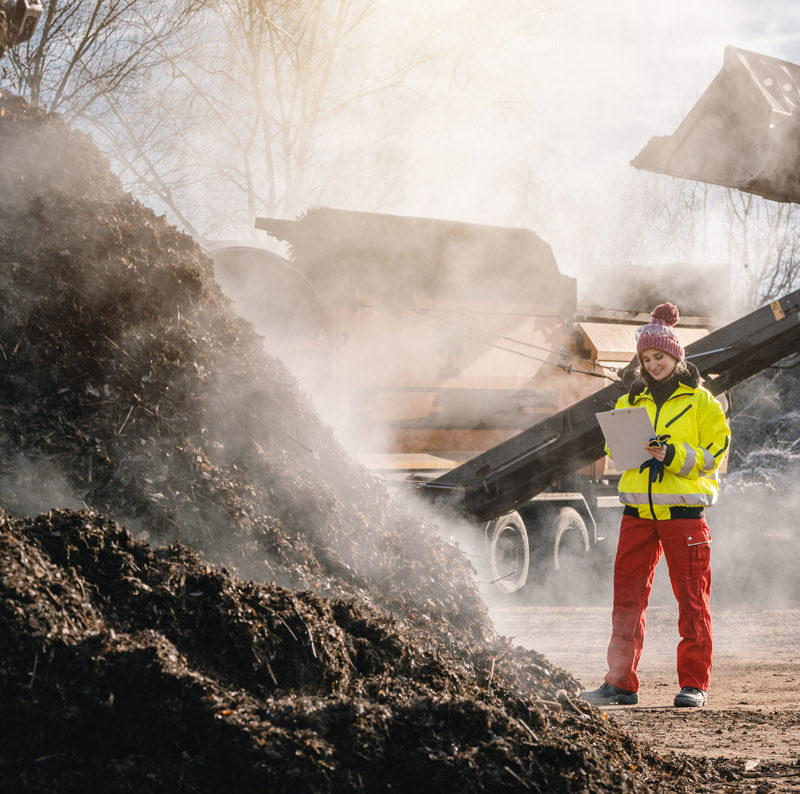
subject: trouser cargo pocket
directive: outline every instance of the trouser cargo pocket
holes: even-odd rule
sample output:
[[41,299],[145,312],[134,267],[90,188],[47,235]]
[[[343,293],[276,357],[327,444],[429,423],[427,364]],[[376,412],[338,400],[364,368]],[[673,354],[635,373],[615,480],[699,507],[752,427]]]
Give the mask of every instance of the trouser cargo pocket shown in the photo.
[[710,557],[711,553],[710,546],[711,541],[710,532],[706,529],[700,529],[687,536],[686,540],[687,548],[689,555],[689,568],[688,575],[692,578],[702,576],[707,573],[710,566]]

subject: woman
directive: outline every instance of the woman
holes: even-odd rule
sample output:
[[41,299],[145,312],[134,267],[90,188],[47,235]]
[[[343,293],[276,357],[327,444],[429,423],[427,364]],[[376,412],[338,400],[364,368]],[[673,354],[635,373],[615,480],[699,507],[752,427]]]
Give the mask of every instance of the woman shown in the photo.
[[697,367],[685,361],[684,351],[672,328],[680,318],[676,307],[666,302],[652,311],[652,321],[637,331],[637,355],[640,363],[639,376],[628,394],[619,399],[616,407],[645,406],[658,438],[645,448],[651,457],[640,468],[625,471],[619,483],[619,495],[624,508],[615,563],[612,632],[607,657],[609,670],[600,688],[582,693],[584,699],[596,705],[637,704],[639,681],[636,671],[643,647],[646,609],[658,560],[663,552],[667,560],[672,588],[679,605],[677,664],[680,691],[674,701],[675,706],[698,707],[705,704],[712,666],[712,632],[710,608],[710,533],[703,509],[716,501],[718,490],[716,473],[730,445],[730,430],[720,403],[701,384]]

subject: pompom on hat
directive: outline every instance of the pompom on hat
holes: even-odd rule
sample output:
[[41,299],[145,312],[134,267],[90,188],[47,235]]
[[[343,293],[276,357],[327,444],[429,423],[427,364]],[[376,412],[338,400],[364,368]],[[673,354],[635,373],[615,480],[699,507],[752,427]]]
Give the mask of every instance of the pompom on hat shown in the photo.
[[668,302],[659,305],[651,312],[652,322],[639,328],[636,333],[636,348],[637,356],[641,363],[641,354],[647,350],[658,350],[668,354],[679,362],[683,360],[685,356],[684,350],[672,327],[677,324],[680,317],[677,307]]

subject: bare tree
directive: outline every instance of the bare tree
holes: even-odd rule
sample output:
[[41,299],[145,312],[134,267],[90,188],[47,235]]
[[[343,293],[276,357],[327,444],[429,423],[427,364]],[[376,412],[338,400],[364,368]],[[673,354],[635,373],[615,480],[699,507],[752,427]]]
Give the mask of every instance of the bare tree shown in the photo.
[[[255,215],[292,216],[305,207],[325,201],[345,181],[390,202],[406,163],[378,138],[401,140],[413,116],[441,110],[440,96],[465,91],[505,45],[531,25],[541,2],[504,15],[497,0],[465,0],[455,21],[422,4],[401,9],[385,0],[181,0],[167,5],[156,0],[50,0],[35,39],[14,53],[12,68],[19,92],[35,103],[62,113],[89,130],[111,159],[126,186],[156,209],[166,212],[197,238],[252,234]],[[499,18],[505,27],[486,35]],[[398,28],[406,37],[397,43]]]
[[729,227],[730,259],[738,265],[739,301],[743,308],[754,308],[789,291],[800,283],[800,208],[796,205],[765,200],[751,194],[725,188],[725,202]]
[[[375,0],[309,0],[305,2],[261,0],[166,3],[151,0],[94,0],[88,3],[50,0],[33,40],[16,49],[10,56],[10,75],[17,92],[32,102],[86,125],[120,168],[124,180],[141,195],[153,197],[193,233],[199,231],[184,207],[197,190],[219,199],[227,197],[239,216],[244,202],[249,227],[257,211],[293,213],[298,209],[314,154],[314,139],[320,125],[348,103],[402,83],[403,71],[354,86],[349,96],[342,95],[337,70],[351,34],[371,15]],[[218,206],[209,208],[201,226],[228,216]]]
[[32,103],[61,113],[71,119],[90,119],[100,103],[111,94],[120,97],[135,89],[133,82],[138,75],[152,67],[156,54],[154,44],[156,40],[163,45],[184,25],[195,4],[190,0],[166,4],[150,0],[91,0],[87,2],[72,2],[68,0],[49,0],[35,35],[32,39],[10,53],[10,70],[18,92]]
[[[187,202],[195,201],[196,226],[211,236],[236,225],[239,234],[252,229],[256,214],[291,216],[311,200],[319,200],[337,153],[330,152],[336,141],[335,122],[356,107],[401,87],[409,73],[427,60],[423,36],[400,61],[371,70],[363,33],[378,8],[377,0],[308,0],[302,3],[261,0],[221,0],[206,9],[182,35],[181,46],[161,47],[162,67],[152,72],[143,94],[128,104],[124,124],[127,142],[124,166],[132,183],[147,192],[154,191],[161,202],[176,215]],[[214,206],[196,206],[197,194],[214,201]]]
[[651,228],[660,243],[662,252],[669,252],[676,261],[699,264],[728,262],[730,267],[732,309],[748,311],[797,287],[800,282],[800,208],[796,205],[769,201],[752,194],[699,182],[671,178],[651,177],[647,184],[657,194]]
[[[72,2],[68,0],[49,0],[34,37],[9,53],[8,77],[17,92],[33,104],[61,114],[64,118],[90,132],[98,144],[116,162],[131,157],[127,151],[122,158],[124,133],[128,123],[125,110],[140,94],[142,84],[152,72],[164,65],[164,52],[189,25],[193,15],[204,6],[203,0],[180,0],[167,5],[157,0],[92,0],[88,2]],[[156,163],[162,156],[155,147],[148,147],[137,154]],[[174,207],[176,218],[190,226],[178,207]]]

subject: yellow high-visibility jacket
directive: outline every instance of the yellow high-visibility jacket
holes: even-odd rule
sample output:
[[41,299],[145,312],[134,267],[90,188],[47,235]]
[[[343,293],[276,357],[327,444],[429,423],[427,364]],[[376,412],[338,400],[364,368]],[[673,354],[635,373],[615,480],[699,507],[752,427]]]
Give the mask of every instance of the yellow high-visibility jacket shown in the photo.
[[667,519],[671,518],[670,507],[706,507],[715,503],[718,493],[717,471],[722,463],[730,445],[730,429],[721,405],[706,387],[680,383],[674,393],[659,408],[647,388],[634,396],[624,395],[617,401],[616,408],[642,406],[646,408],[657,435],[668,434],[675,451],[671,461],[664,466],[663,480],[651,482],[650,470],[629,469],[624,472],[618,486],[620,502],[636,508],[642,518]]

